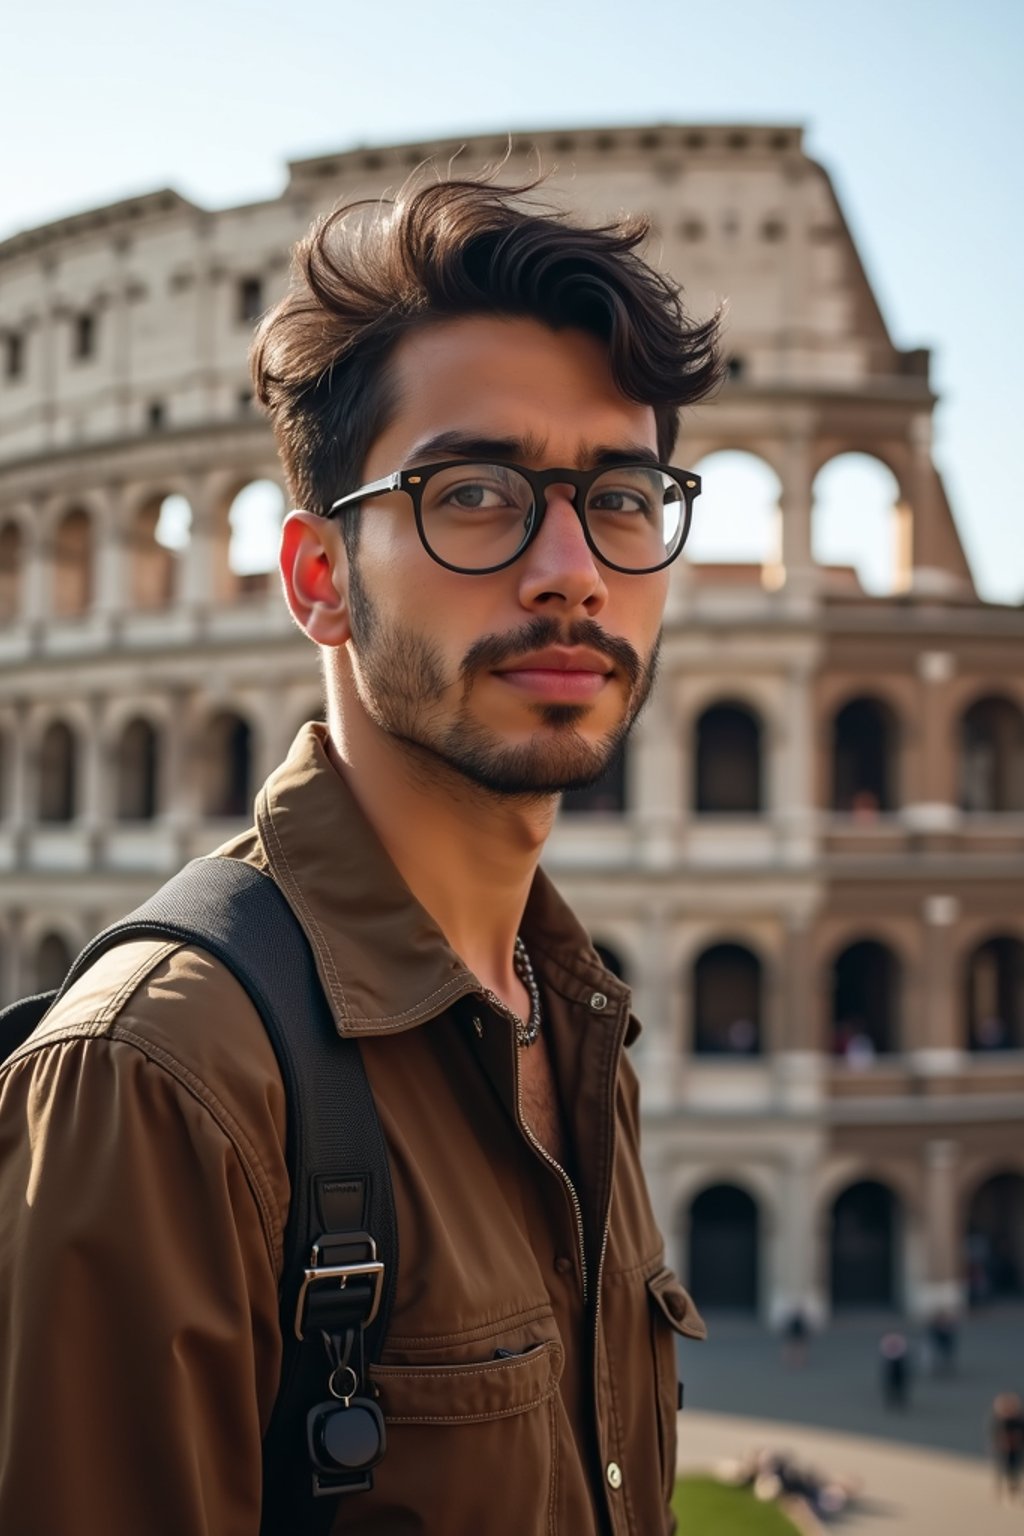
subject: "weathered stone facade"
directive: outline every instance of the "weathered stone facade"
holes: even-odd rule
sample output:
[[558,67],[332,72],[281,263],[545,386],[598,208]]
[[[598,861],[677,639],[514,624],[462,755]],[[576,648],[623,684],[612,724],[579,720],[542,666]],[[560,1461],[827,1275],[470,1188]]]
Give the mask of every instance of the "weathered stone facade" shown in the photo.
[[[590,218],[635,209],[653,218],[652,254],[682,280],[696,311],[729,294],[732,376],[720,399],[686,419],[676,460],[694,468],[720,449],[755,453],[779,479],[777,549],[761,566],[676,565],[658,693],[636,730],[622,777],[566,809],[548,852],[549,868],[631,980],[645,1030],[634,1051],[646,1090],[646,1160],[664,1227],[702,1302],[755,1306],[775,1321],[797,1306],[820,1318],[834,1305],[894,1301],[920,1313],[962,1300],[964,1289],[1024,1285],[1024,613],[979,601],[930,450],[933,405],[926,354],[893,347],[825,172],[806,157],[798,128],[662,128],[546,134],[514,149],[504,174],[521,179],[540,158],[557,169],[551,188]],[[7,998],[51,982],[83,940],[190,857],[239,830],[251,790],[283,754],[299,721],[319,713],[316,662],[268,578],[232,568],[230,510],[246,485],[281,481],[271,437],[251,405],[245,355],[253,319],[286,285],[288,250],[316,212],[342,198],[375,197],[432,154],[445,165],[453,146],[420,144],[297,162],[279,199],[212,213],[160,192],[19,235],[0,246],[0,981]],[[897,590],[868,596],[850,571],[817,565],[811,549],[817,472],[848,450],[875,455],[896,477]],[[504,140],[468,144],[466,167],[505,155]],[[167,504],[192,509],[172,538]]]

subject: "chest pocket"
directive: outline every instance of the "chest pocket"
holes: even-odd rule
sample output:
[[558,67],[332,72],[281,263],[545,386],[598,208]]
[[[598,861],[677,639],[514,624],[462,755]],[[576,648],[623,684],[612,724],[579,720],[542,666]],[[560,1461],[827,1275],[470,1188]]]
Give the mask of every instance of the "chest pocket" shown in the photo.
[[489,1536],[557,1536],[555,1518],[558,1465],[557,1390],[564,1360],[560,1343],[548,1340],[515,1354],[472,1364],[377,1365],[370,1371],[387,1427],[388,1451],[377,1471],[373,1501],[381,1513],[395,1519],[395,1530],[439,1529],[457,1536],[486,1531]]

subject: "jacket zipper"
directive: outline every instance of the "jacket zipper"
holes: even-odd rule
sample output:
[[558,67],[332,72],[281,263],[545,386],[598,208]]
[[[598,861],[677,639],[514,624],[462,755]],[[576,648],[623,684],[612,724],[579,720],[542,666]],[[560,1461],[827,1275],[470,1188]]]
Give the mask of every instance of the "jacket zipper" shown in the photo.
[[[581,1206],[575,1187],[565,1170],[546,1150],[534,1135],[523,1117],[518,1051],[516,1051],[514,1068],[518,1121],[521,1128],[536,1151],[560,1176],[571,1197],[576,1219],[581,1273],[583,1303],[585,1308],[588,1298],[588,1287],[584,1229]],[[610,1197],[604,1219],[596,1273],[593,1324],[593,1359],[596,1415],[598,1361],[600,1345],[600,1321],[601,1283],[610,1229]],[[496,1010],[511,1020],[514,1026],[519,1022],[514,1014],[494,993],[486,992],[487,999]],[[617,1073],[612,1076],[612,1100],[607,1118],[615,1133],[614,1098],[617,1080]],[[624,1027],[616,1044],[616,1052],[621,1051]],[[598,1423],[598,1437],[600,1441],[600,1427]]]
[[[519,1125],[537,1154],[558,1174],[568,1192],[575,1216],[581,1276],[582,1299],[585,1307],[588,1300],[588,1272],[585,1245],[585,1235],[581,1204],[575,1187],[567,1172],[543,1146],[534,1134],[523,1115],[518,1049],[514,1059],[514,1069],[517,1115]],[[496,994],[485,990],[484,995],[493,1008],[517,1027],[521,1022]],[[608,1239],[606,1226],[605,1243]],[[601,1257],[603,1261],[603,1245]]]
[[575,1215],[581,1275],[582,1299],[585,1307],[588,1301],[588,1273],[585,1249],[585,1236],[581,1205],[575,1187],[566,1171],[547,1151],[536,1137],[523,1117],[520,1084],[519,1066],[517,1053],[515,1074],[516,1078],[517,1115],[521,1129],[524,1131],[531,1145],[542,1158],[561,1178],[569,1194]]

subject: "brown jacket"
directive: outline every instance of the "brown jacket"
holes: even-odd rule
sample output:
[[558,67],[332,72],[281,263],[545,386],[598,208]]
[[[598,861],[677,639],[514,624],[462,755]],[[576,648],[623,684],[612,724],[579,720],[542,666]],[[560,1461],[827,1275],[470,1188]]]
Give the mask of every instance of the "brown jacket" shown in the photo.
[[[389,1147],[400,1237],[400,1273],[385,1354],[374,1374],[390,1437],[373,1492],[339,1500],[336,1532],[654,1536],[669,1530],[676,1427],[675,1335],[704,1332],[687,1294],[666,1266],[638,1158],[637,1082],[622,1049],[635,1033],[625,989],[601,967],[583,931],[542,874],[534,884],[522,930],[538,976],[573,1161],[571,1177],[544,1159],[517,1112],[517,1052],[508,1018],[488,1006],[478,983],[401,881],[324,753],[320,729],[308,727],[257,798],[255,829],[224,852],[260,865],[279,883],[309,936],[339,1032],[358,1035]],[[261,1441],[275,1396],[280,1356],[277,1292],[289,1191],[284,1151],[284,1092],[271,1047],[255,1011],[231,975],[201,951],[169,943],[133,942],[108,954],[75,986],[0,1073],[0,1525],[3,1536],[255,1536],[259,1523]]]

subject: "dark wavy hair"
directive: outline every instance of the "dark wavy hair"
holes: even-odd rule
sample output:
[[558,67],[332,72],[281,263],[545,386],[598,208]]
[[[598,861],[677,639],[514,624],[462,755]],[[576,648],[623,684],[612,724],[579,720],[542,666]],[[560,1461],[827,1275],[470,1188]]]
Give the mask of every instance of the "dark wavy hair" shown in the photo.
[[[389,360],[396,343],[415,326],[472,313],[532,317],[554,328],[581,328],[606,344],[613,379],[625,397],[654,407],[660,459],[668,461],[676,439],[679,407],[705,399],[720,383],[719,315],[691,324],[676,286],[637,254],[650,226],[637,216],[596,228],[580,227],[563,212],[532,200],[538,184],[505,188],[484,180],[451,180],[424,185],[408,183],[391,203],[361,202],[344,206],[318,221],[294,251],[291,291],[263,320],[255,336],[250,359],[256,394],[269,414],[295,505],[323,514],[335,499],[357,486],[371,445],[387,425],[394,402]],[[356,520],[345,518],[346,538],[354,537]]]

